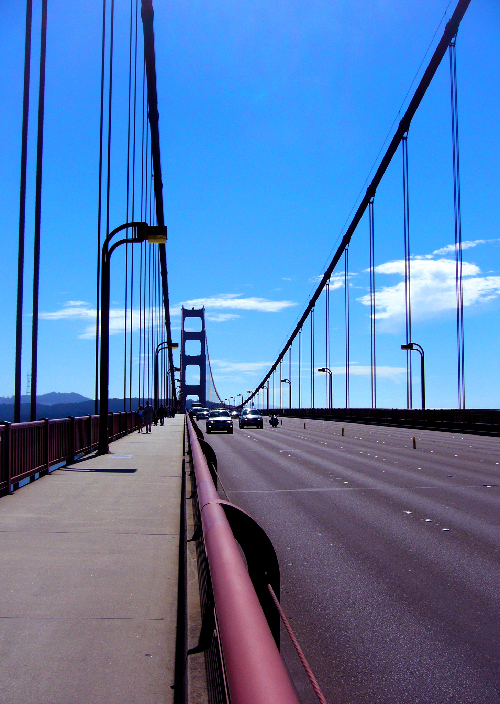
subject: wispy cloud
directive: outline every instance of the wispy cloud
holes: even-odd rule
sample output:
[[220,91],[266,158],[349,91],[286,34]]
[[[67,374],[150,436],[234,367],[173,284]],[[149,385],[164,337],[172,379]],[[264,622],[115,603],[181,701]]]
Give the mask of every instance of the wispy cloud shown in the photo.
[[[376,366],[376,372],[378,377],[394,378],[399,377],[403,374],[406,374],[406,367]],[[361,376],[369,376],[371,373],[371,367],[362,365],[354,365],[350,364],[349,369],[350,375]],[[331,367],[332,373],[336,375],[345,375],[345,366],[341,366],[337,367]]]
[[[499,239],[489,239],[487,240],[480,239],[472,241],[466,241],[462,242],[462,251],[468,249],[473,248],[480,244],[485,244],[500,241]],[[434,251],[432,255],[437,256],[451,254],[455,252],[455,244],[449,244],[444,247]]]
[[255,311],[270,313],[275,313],[280,312],[285,309],[297,305],[295,302],[287,300],[280,300],[276,301],[263,298],[251,297],[243,297],[243,294],[236,294],[222,294],[212,297],[201,298],[188,300],[173,306],[170,308],[171,315],[180,315],[182,305],[186,308],[199,308],[204,307],[207,311],[220,309]]
[[[344,273],[334,273],[330,279],[330,291],[338,289],[344,288]],[[319,275],[312,278],[311,281],[315,283],[319,283],[322,279],[324,275]]]
[[[45,320],[74,320],[91,321],[78,336],[79,339],[91,339],[95,338],[96,332],[96,309],[83,301],[68,301],[58,310],[50,312],[40,312],[39,317]],[[125,329],[125,308],[110,308],[110,335],[123,333]],[[134,332],[139,330],[140,314],[139,309],[133,309],[132,314],[132,328]],[[152,318],[147,310],[145,324],[148,329],[152,323]],[[127,329],[130,330],[131,323],[130,314],[130,309],[127,312]],[[163,312],[159,309],[155,309],[154,314],[156,321]]]
[[215,359],[210,361],[214,371],[226,373],[228,372],[251,373],[256,373],[254,372],[265,370],[270,368],[273,362],[229,362],[226,360]]
[[225,322],[229,320],[240,318],[241,316],[237,314],[225,313],[207,313],[205,317],[209,320],[213,322]]
[[[444,253],[454,252],[454,245],[448,245],[430,254],[411,259],[411,302],[413,319],[428,319],[456,309],[456,269],[455,260],[438,256]],[[382,287],[376,290],[376,318],[382,322],[382,330],[388,331],[393,327],[400,324],[405,319],[405,288],[404,281],[405,265],[404,260],[394,260],[375,266],[375,275],[393,275],[400,276],[402,280],[394,285]],[[487,302],[500,296],[500,276],[484,276],[477,265],[463,261],[462,273],[463,277],[464,306],[468,307]],[[464,250],[478,245],[499,240],[477,240],[464,243]],[[364,305],[370,306],[370,296],[367,294],[357,299]]]

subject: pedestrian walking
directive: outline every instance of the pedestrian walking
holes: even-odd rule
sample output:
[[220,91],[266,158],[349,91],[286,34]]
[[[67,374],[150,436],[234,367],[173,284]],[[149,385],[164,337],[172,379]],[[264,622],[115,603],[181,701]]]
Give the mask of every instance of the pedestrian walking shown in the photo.
[[158,407],[158,418],[160,422],[160,426],[163,426],[164,424],[165,413],[165,409],[163,405],[160,405],[159,409]]
[[146,428],[146,433],[151,433],[151,427],[153,419],[153,408],[148,400],[143,413],[144,420],[144,424]]
[[139,405],[139,407],[137,411],[137,423],[139,428],[138,432],[142,434],[142,430],[144,423],[144,410],[142,405]]

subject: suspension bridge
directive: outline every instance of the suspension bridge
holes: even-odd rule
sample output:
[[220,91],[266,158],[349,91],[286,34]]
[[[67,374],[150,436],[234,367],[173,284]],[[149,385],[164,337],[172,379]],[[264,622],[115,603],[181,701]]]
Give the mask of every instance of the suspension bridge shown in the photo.
[[[151,0],[105,0],[89,10],[93,26],[99,26],[100,47],[81,76],[78,98],[97,108],[83,116],[54,94],[55,73],[46,72],[53,47],[87,57],[88,43],[77,29],[84,16],[54,17],[49,0],[27,1],[16,52],[23,78],[12,92],[18,101],[20,157],[17,199],[4,206],[7,229],[15,222],[18,248],[8,264],[16,295],[10,299],[14,333],[6,335],[13,363],[12,398],[4,399],[0,438],[0,532],[6,564],[0,582],[5,599],[0,615],[5,702],[253,702],[418,702],[495,703],[500,701],[500,632],[497,616],[500,409],[479,401],[494,398],[496,335],[468,335],[468,311],[476,304],[489,305],[492,320],[500,287],[493,256],[486,273],[464,259],[465,250],[498,243],[493,222],[473,240],[463,206],[474,168],[460,153],[462,116],[472,105],[461,101],[460,47],[474,3],[464,0],[448,3],[382,146],[322,270],[297,316],[294,301],[228,294],[200,298],[189,293],[210,251],[244,250],[250,237],[208,236],[206,253],[188,245],[180,267],[166,255],[176,231],[167,218],[170,178],[163,131],[162,72],[171,71],[160,52],[166,19]],[[222,359],[229,338],[216,327],[246,310],[287,311],[289,330],[259,335],[242,323],[239,364]],[[430,104],[446,91],[450,179],[443,183],[421,164],[426,137],[444,159],[426,123]],[[67,417],[55,417],[42,402],[41,385],[81,382],[92,385],[92,397],[67,408]],[[205,422],[189,412],[192,403],[233,413],[234,434],[204,436]],[[82,186],[67,205],[47,195],[46,181],[74,180],[82,170],[96,206],[89,215]],[[62,319],[85,324],[76,344],[49,332],[46,326]],[[238,428],[237,412],[250,405],[264,415],[264,429]],[[64,118],[81,124],[80,140],[64,142]],[[61,287],[59,310],[47,311],[46,290]],[[432,215],[421,193],[439,188]],[[46,159],[56,142],[64,145],[65,159]],[[182,281],[184,303],[172,303],[172,280],[176,294]],[[94,302],[67,299],[77,289]],[[432,234],[441,229],[449,233],[449,245]],[[46,245],[51,228],[65,235]],[[278,413],[279,425],[271,428],[266,416]],[[95,169],[87,168],[91,143]],[[434,312],[437,324],[422,324]]]

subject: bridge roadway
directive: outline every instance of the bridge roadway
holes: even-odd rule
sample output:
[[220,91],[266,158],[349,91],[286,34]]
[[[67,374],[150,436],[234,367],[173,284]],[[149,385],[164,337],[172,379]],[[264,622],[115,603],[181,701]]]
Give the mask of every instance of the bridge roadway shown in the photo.
[[[307,420],[283,419],[283,425],[274,431],[266,424],[263,430],[235,428],[233,436],[214,434],[206,437],[217,453],[219,474],[229,499],[249,512],[265,528],[276,549],[282,571],[281,601],[329,704],[496,704],[500,703],[500,442],[498,438],[351,424],[345,424],[345,437],[341,437],[341,423]],[[282,634],[282,650],[303,704],[317,702],[285,633]],[[412,437],[416,435],[417,449],[413,450]]]
[[184,417],[179,415],[148,435],[134,433],[109,445],[113,454],[100,457],[94,456],[57,470],[0,500],[0,540],[2,560],[0,575],[0,662],[3,670],[0,700],[4,704],[160,704],[172,701],[177,603],[179,526]]

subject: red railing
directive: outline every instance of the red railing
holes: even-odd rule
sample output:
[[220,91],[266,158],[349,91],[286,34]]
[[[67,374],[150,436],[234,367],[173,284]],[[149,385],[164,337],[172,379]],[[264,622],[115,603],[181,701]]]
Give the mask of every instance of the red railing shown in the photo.
[[196,478],[197,495],[205,550],[208,560],[210,577],[216,615],[216,629],[220,636],[222,659],[229,696],[221,699],[231,700],[231,704],[298,704],[298,699],[249,575],[238,544],[235,539],[213,481],[205,456],[190,418],[186,415],[193,467]]
[[[85,416],[85,417],[57,419],[13,424],[7,423],[0,425],[0,494],[9,493],[18,486],[21,481],[28,478],[34,479],[36,474],[46,474],[53,465],[63,462],[72,462],[76,455],[86,454],[97,447],[99,430],[99,416]],[[109,441],[113,441],[137,428],[136,412],[131,412],[109,413],[108,432]]]

